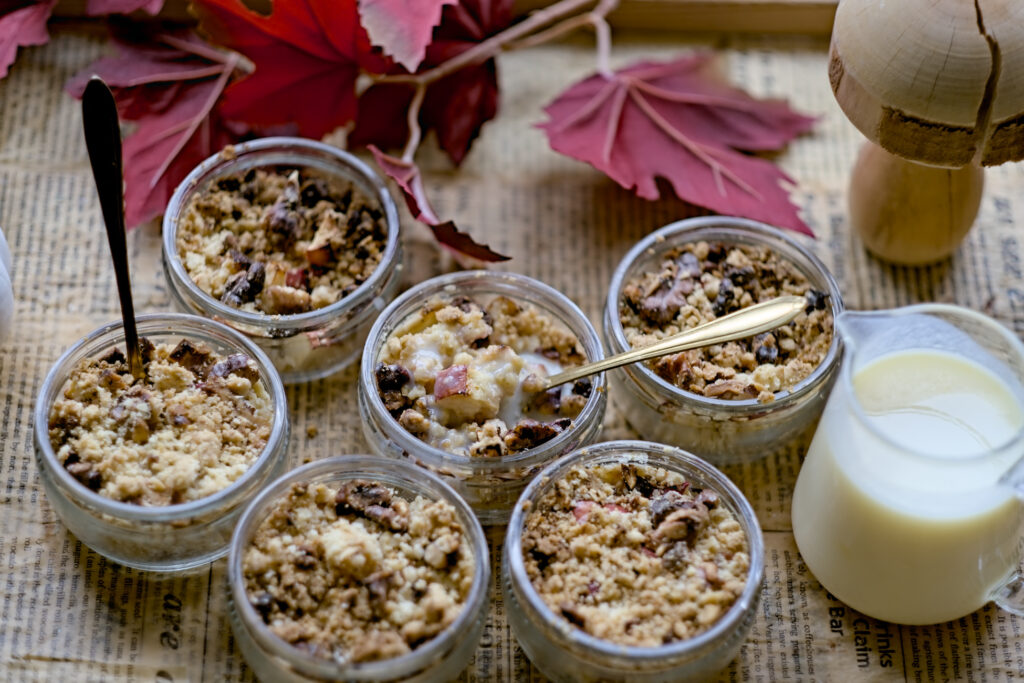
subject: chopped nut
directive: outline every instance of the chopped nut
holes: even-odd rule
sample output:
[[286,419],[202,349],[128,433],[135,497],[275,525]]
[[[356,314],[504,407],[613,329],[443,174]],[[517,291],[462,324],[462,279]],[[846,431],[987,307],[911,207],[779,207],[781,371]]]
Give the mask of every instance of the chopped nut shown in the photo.
[[340,488],[335,499],[335,508],[338,516],[349,513],[356,513],[381,524],[395,531],[399,531],[406,528],[408,521],[402,511],[391,508],[392,502],[390,490],[383,486],[359,480],[344,483]]
[[237,307],[244,303],[254,301],[263,289],[265,281],[265,266],[259,262],[253,262],[246,271],[238,273],[229,280],[221,300],[230,305]]
[[525,418],[518,422],[514,428],[506,435],[504,439],[510,450],[517,451],[525,450],[536,447],[557,436],[565,428],[557,422],[541,423],[533,419]]
[[309,280],[309,269],[299,267],[288,270],[285,277],[285,284],[291,288],[307,291]]
[[271,285],[266,290],[264,297],[264,308],[267,313],[285,315],[290,315],[307,312],[312,309],[312,300],[310,294],[304,290],[282,285]]
[[169,358],[186,368],[199,378],[205,377],[208,369],[212,363],[210,350],[203,345],[197,346],[186,339],[182,339],[170,353]]

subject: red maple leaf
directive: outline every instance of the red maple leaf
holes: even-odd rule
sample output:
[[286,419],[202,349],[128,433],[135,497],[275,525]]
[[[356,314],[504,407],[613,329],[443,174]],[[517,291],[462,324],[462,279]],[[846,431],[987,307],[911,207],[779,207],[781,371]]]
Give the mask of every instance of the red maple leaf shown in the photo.
[[593,165],[628,190],[634,188],[641,198],[658,199],[657,176],[667,179],[680,199],[724,214],[744,216],[812,235],[810,228],[801,220],[784,186],[794,182],[770,161],[738,151],[778,150],[794,137],[810,129],[815,119],[794,112],[784,102],[759,100],[714,78],[710,54],[700,54],[663,63],[641,62],[608,75],[594,75],[570,87],[544,110],[550,119],[542,125],[554,150]]
[[[496,62],[492,59],[479,64],[468,66],[431,84],[427,89],[419,119],[423,131],[435,130],[439,143],[456,165],[461,163],[484,123],[497,114],[498,90]],[[449,60],[510,25],[512,20],[512,0],[462,0],[458,5],[445,6],[440,26],[434,32],[434,40],[427,48],[420,72]],[[385,148],[401,147],[408,134],[406,115],[414,92],[410,86],[398,84],[379,84],[370,87],[360,98],[357,125],[348,138],[352,145],[372,144]]]
[[357,0],[362,24],[366,29],[372,44],[381,47],[385,53],[411,72],[416,70],[425,57],[427,46],[431,43],[433,30],[441,21],[442,10],[445,5],[455,4],[459,0]]
[[87,0],[86,13],[91,16],[114,14],[130,14],[136,11],[142,10],[151,15],[159,14],[165,0]]
[[202,29],[217,43],[242,53],[254,63],[255,69],[251,75],[230,86],[224,95],[221,111],[226,118],[264,127],[295,123],[301,135],[317,139],[352,120],[357,112],[355,84],[361,68],[380,73],[388,68],[388,61],[374,53],[365,31],[360,24],[355,0],[275,0],[271,15],[262,15],[250,10],[239,0],[196,0],[193,5]]
[[80,97],[90,76],[97,73],[112,87],[121,117],[137,122],[134,131],[124,140],[126,225],[133,227],[162,213],[174,189],[197,164],[226,145],[238,140],[240,131],[227,125],[217,114],[216,105],[239,63],[239,57],[216,50],[189,31],[163,32],[147,31],[123,32],[115,36],[116,54],[99,60],[72,78],[65,88],[74,96]]
[[427,199],[419,169],[415,164],[384,153],[374,145],[368,146],[378,165],[387,175],[393,179],[402,191],[408,207],[414,218],[430,227],[436,239],[440,243],[459,255],[486,262],[506,261],[510,258],[492,250],[489,246],[477,243],[469,235],[458,230],[452,221],[440,221]]
[[0,78],[6,77],[10,65],[14,62],[19,46],[44,45],[49,39],[46,24],[58,0],[47,0],[32,2],[24,2],[17,0],[5,0],[0,6]]

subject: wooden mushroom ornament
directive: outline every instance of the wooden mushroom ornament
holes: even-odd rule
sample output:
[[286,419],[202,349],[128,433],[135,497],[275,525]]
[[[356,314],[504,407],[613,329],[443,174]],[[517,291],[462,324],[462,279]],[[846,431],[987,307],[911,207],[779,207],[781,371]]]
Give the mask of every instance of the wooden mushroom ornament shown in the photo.
[[963,239],[977,215],[983,187],[983,167],[1024,159],[1024,0],[839,0],[832,34],[829,73],[832,90],[845,115],[869,140],[858,157],[852,173],[849,198],[851,224],[871,251],[883,259],[903,264],[922,264],[948,257]]

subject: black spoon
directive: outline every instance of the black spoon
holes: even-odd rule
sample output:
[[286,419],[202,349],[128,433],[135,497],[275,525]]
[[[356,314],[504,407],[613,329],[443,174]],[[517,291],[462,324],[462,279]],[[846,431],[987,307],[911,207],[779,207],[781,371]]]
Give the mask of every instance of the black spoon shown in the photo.
[[87,85],[82,100],[83,125],[88,152],[104,218],[110,250],[114,267],[122,315],[129,368],[133,376],[138,379],[143,378],[143,369],[131,291],[124,216],[122,161],[122,148],[118,116],[113,96],[105,81],[94,75]]

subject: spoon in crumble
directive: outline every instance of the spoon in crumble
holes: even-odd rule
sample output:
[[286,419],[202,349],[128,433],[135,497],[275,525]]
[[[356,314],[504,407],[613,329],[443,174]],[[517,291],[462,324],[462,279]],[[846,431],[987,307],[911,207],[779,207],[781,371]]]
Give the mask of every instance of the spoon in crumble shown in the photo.
[[87,85],[82,98],[83,127],[90,161],[99,197],[114,268],[124,328],[128,363],[132,375],[137,379],[143,378],[143,366],[131,292],[125,230],[122,163],[122,148],[117,109],[112,93],[104,81],[97,76],[93,76]]
[[779,297],[747,307],[687,330],[649,346],[628,351],[597,361],[574,367],[546,378],[542,391],[569,382],[607,370],[638,362],[695,348],[722,343],[752,336],[775,329],[790,322],[808,306],[808,299],[802,296],[789,295]]

